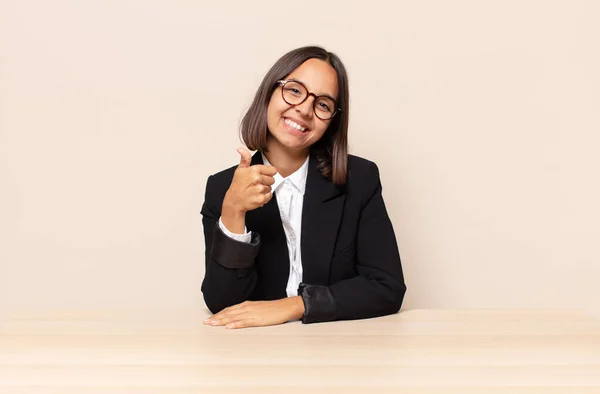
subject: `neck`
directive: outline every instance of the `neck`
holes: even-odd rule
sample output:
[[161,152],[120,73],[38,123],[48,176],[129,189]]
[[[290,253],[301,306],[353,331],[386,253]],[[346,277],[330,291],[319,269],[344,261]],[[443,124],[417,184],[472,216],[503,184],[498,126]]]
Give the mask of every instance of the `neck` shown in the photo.
[[273,144],[270,144],[268,151],[264,153],[271,165],[276,168],[277,172],[283,177],[287,177],[299,169],[304,163],[309,154],[309,150],[308,149],[301,151],[295,151],[291,152]]

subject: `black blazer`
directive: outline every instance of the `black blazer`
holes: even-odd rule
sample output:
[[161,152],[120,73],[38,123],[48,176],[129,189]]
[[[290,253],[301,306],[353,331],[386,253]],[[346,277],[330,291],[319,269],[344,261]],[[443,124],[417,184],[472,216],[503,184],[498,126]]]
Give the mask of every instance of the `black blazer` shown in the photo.
[[[375,317],[399,312],[406,289],[395,234],[384,204],[378,168],[375,163],[349,155],[347,183],[344,187],[338,187],[319,173],[314,156],[310,158],[302,216],[301,247],[303,281],[299,288],[305,307],[303,323]],[[206,305],[214,313],[232,305],[248,300],[273,300],[285,298],[290,266],[285,236],[275,196],[261,208],[246,213],[246,227],[253,234],[251,243],[243,243],[232,239],[221,231],[218,223],[225,194],[231,184],[236,166],[208,177],[202,210],[205,241],[206,269],[202,287]],[[261,155],[257,152],[252,159],[252,165],[263,164]]]

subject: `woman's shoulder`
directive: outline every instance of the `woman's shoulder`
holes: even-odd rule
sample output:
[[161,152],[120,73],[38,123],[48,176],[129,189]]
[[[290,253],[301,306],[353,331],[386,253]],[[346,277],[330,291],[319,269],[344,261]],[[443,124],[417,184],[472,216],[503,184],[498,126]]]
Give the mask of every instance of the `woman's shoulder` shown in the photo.
[[369,198],[371,196],[377,191],[381,184],[378,166],[373,161],[354,155],[348,155],[348,168],[345,189],[348,196],[354,196],[362,201]]
[[221,170],[215,173],[210,176],[212,178],[216,181],[222,181],[227,180],[231,181],[233,177],[235,170],[237,169],[238,165],[234,165],[234,166]]
[[222,195],[224,196],[230,185],[232,181],[235,171],[238,166],[236,165],[215,173],[209,176],[207,182],[206,188],[209,193],[219,196]]
[[371,183],[368,181],[374,182],[378,182],[379,178],[379,171],[378,167],[376,163],[372,161],[362,157],[354,155],[348,155],[348,175],[347,182],[366,182]]

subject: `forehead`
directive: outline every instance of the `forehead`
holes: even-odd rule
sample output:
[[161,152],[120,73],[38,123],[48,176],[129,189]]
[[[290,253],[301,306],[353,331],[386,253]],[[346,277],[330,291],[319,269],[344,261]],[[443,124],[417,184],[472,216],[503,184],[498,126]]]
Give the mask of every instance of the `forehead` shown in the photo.
[[333,67],[326,62],[315,58],[306,61],[302,64],[286,77],[286,79],[295,79],[302,82],[309,90],[317,95],[328,95],[337,98],[338,92],[337,74]]

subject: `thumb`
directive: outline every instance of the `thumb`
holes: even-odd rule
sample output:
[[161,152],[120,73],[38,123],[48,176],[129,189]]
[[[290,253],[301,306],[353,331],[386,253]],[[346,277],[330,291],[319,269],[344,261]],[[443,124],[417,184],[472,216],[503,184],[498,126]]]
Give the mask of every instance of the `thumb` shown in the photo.
[[237,149],[237,151],[240,155],[241,156],[240,161],[240,163],[238,167],[242,167],[245,168],[250,167],[251,161],[251,155],[249,151],[244,147],[242,147]]

